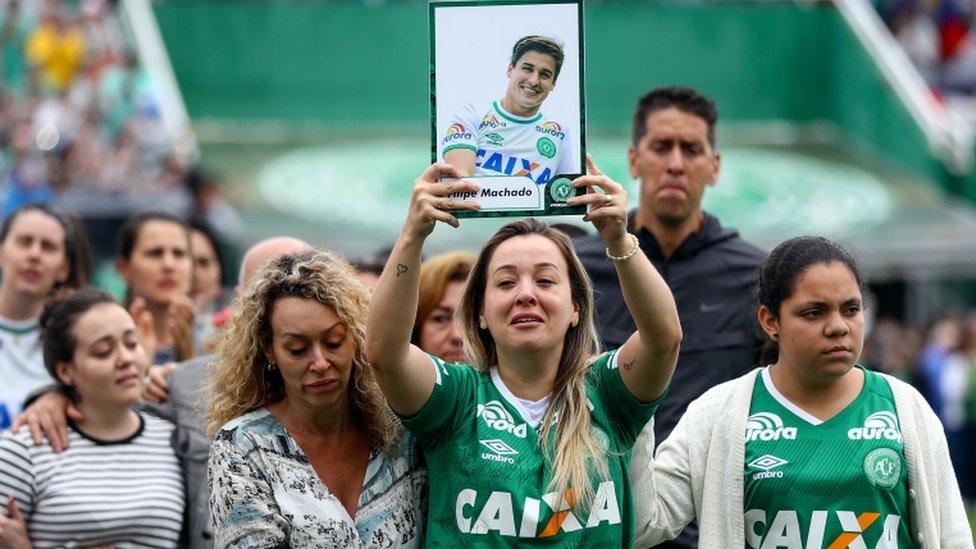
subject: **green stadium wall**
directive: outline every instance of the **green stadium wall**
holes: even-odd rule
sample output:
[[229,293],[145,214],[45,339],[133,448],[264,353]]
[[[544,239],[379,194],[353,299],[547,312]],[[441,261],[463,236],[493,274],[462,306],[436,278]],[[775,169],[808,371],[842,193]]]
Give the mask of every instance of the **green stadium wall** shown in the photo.
[[[635,99],[652,87],[667,84],[691,85],[717,98],[723,122],[831,122],[843,149],[872,155],[976,201],[976,185],[972,176],[952,176],[930,152],[925,137],[835,7],[827,3],[757,2],[692,2],[652,3],[635,2],[586,5],[586,35],[587,121],[590,132],[627,132]],[[308,124],[338,132],[425,131],[428,127],[427,8],[425,3],[392,4],[380,7],[302,2],[272,2],[173,0],[155,5],[157,18],[191,117],[196,119],[273,120],[299,126]]]

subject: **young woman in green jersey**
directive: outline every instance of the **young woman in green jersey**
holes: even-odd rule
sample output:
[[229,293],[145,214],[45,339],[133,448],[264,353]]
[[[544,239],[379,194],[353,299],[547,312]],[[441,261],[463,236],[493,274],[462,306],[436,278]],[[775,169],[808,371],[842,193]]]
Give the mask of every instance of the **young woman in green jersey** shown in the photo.
[[711,389],[693,403],[653,457],[653,433],[638,443],[631,470],[637,515],[638,545],[647,546],[675,537],[690,520],[698,519],[701,547],[795,548],[800,549],[855,547],[881,548],[930,547],[972,547],[972,539],[940,422],[916,389],[890,376],[866,370],[857,363],[864,342],[863,278],[854,258],[835,243],[820,237],[797,237],[776,247],[760,270],[758,289],[758,322],[769,339],[762,368]]
[[682,334],[671,292],[639,249],[636,238],[626,232],[626,193],[620,185],[601,174],[588,160],[589,175],[574,180],[574,186],[603,190],[570,199],[570,204],[589,206],[587,216],[607,243],[607,257],[616,265],[623,292],[639,330],[619,349],[599,356],[593,320],[593,297],[589,280],[566,236],[533,219],[505,225],[485,244],[462,292],[457,319],[471,365],[448,364],[409,344],[416,311],[422,246],[438,221],[458,227],[451,210],[476,210],[477,204],[452,198],[453,193],[478,190],[471,181],[439,182],[442,177],[461,178],[456,167],[435,163],[416,181],[407,220],[372,297],[367,326],[367,355],[387,400],[421,442],[429,468],[430,495],[427,545],[479,545],[574,544],[585,546],[631,546],[633,539],[631,496],[627,474],[629,455],[638,432],[652,416],[672,374]]

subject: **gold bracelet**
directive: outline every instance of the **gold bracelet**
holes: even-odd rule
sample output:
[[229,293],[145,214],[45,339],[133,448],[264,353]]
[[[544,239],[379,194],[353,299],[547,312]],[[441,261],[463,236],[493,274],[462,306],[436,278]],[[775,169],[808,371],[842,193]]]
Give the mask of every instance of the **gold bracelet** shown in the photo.
[[633,256],[640,250],[639,241],[636,235],[628,232],[628,236],[630,236],[633,242],[633,248],[624,255],[620,256],[616,256],[612,255],[608,247],[605,249],[606,257],[611,260],[615,262],[621,262],[625,261],[629,259]]

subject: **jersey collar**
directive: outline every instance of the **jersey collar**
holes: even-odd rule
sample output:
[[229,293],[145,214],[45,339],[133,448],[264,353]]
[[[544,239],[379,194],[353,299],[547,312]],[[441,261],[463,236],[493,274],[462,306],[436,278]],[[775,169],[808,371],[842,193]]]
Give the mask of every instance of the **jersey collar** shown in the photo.
[[520,117],[505,110],[501,105],[499,101],[493,101],[492,106],[497,114],[509,122],[520,124],[529,124],[537,122],[542,119],[542,114],[540,110],[534,117]]

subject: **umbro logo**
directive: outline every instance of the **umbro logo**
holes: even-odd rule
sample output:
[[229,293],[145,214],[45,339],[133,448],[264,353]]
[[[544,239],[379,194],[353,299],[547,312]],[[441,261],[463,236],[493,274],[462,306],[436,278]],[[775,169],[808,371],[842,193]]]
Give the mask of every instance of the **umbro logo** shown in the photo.
[[483,452],[481,455],[482,459],[504,463],[515,464],[515,459],[509,456],[518,455],[518,451],[500,439],[479,440],[481,445],[487,448],[491,452]]
[[763,470],[753,475],[753,480],[759,480],[769,478],[782,478],[785,474],[781,471],[771,471],[789,463],[787,460],[778,457],[771,454],[766,454],[749,463],[747,466],[753,468]]
[[788,463],[788,461],[771,454],[766,454],[754,460],[748,464],[748,466],[766,471],[779,467]]

